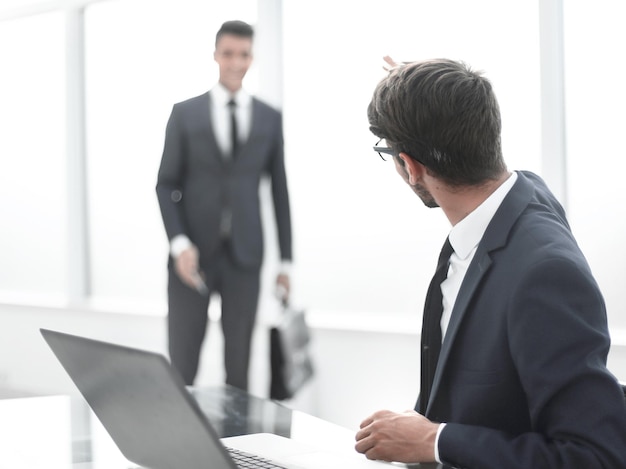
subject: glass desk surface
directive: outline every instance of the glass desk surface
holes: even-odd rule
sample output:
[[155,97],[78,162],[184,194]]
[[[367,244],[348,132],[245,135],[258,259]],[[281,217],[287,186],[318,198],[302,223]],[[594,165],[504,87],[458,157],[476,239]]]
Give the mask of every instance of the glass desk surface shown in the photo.
[[[0,453],[0,469],[127,469],[137,467],[122,456],[102,425],[82,398],[66,396],[43,396],[0,400],[0,440],[3,449]],[[189,389],[219,435],[225,437],[264,432],[276,434],[335,451],[353,451],[355,432],[305,413],[293,410],[274,401],[254,396],[230,386],[205,387]],[[441,465],[413,465],[413,467],[437,468]],[[390,468],[399,466],[389,464]]]

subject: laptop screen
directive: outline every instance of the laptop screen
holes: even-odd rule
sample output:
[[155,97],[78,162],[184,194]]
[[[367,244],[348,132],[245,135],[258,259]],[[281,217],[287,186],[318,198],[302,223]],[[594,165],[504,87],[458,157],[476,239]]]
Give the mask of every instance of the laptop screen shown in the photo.
[[164,356],[159,354],[45,329],[41,329],[41,333],[81,393],[126,458],[140,465],[155,469],[197,469],[209,467],[214,468],[236,468],[215,432],[193,398],[186,389],[183,381]]

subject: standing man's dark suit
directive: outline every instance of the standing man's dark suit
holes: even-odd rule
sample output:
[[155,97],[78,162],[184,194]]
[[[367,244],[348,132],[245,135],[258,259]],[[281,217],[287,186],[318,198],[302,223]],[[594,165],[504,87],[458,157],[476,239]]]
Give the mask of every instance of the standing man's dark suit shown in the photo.
[[[156,190],[167,235],[170,242],[183,238],[186,243],[182,253],[175,252],[169,258],[168,304],[168,324],[170,357],[174,366],[178,368],[187,384],[192,384],[196,376],[201,348],[205,335],[210,292],[220,293],[222,305],[221,323],[224,335],[224,353],[227,383],[247,390],[251,340],[258,302],[264,246],[259,190],[260,180],[265,177],[270,177],[281,260],[291,261],[291,220],[283,148],[282,116],[278,110],[241,91],[241,82],[251,61],[252,30],[248,24],[236,21],[225,23],[217,34],[215,60],[220,64],[220,83],[210,92],[174,105],[167,127],[164,148]],[[244,102],[250,120],[246,127],[250,130],[232,153],[217,136],[216,107],[225,116],[229,96]],[[279,283],[288,277],[279,274]]]

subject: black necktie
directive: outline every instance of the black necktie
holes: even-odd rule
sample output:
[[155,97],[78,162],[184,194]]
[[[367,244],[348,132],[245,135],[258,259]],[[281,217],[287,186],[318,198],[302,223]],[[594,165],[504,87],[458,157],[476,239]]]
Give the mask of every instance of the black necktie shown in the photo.
[[425,414],[432,386],[442,341],[441,320],[443,309],[442,300],[441,283],[447,278],[449,259],[454,249],[447,238],[441,250],[436,271],[432,279],[426,296],[423,319],[421,347],[421,366],[420,413]]
[[231,146],[231,154],[233,157],[236,155],[238,144],[238,132],[236,114],[236,102],[232,97],[228,103],[230,110],[230,118],[231,124],[230,128]]
[[[223,195],[222,206],[222,211],[220,225],[220,233],[223,239],[227,239],[231,236],[232,226],[232,211],[230,207],[230,200],[226,191]],[[238,143],[238,135],[236,113],[236,103],[233,97],[227,102],[230,113],[230,133],[231,145],[230,160],[233,161],[236,155]]]

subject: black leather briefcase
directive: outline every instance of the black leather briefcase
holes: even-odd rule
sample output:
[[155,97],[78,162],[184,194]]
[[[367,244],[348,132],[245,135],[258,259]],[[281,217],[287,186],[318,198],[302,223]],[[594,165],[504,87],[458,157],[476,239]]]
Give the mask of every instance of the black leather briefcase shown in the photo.
[[282,313],[277,323],[270,330],[270,357],[271,369],[270,398],[276,400],[283,400],[292,398],[314,375],[314,370],[310,347],[311,339],[311,331],[306,320],[305,310],[296,310],[284,304]]

